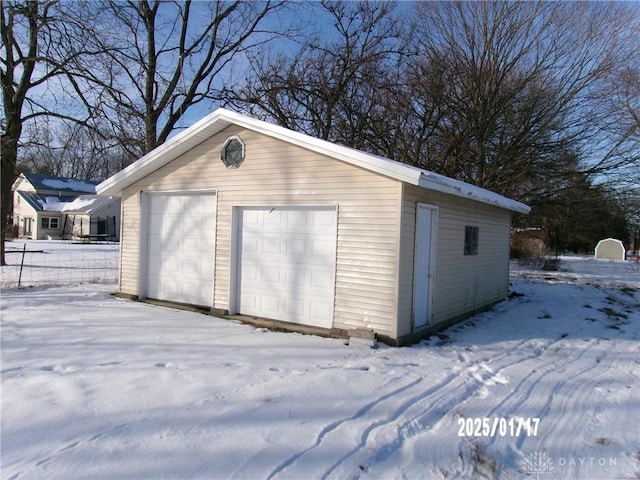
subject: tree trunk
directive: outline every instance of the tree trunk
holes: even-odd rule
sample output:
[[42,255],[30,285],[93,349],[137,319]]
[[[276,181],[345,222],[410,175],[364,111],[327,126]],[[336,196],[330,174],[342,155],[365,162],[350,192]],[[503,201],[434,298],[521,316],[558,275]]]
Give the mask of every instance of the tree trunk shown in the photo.
[[0,265],[6,265],[5,256],[5,240],[6,234],[12,223],[8,221],[13,209],[13,201],[11,188],[16,177],[17,145],[17,138],[14,132],[6,132],[1,136],[0,151],[1,164],[0,199]]

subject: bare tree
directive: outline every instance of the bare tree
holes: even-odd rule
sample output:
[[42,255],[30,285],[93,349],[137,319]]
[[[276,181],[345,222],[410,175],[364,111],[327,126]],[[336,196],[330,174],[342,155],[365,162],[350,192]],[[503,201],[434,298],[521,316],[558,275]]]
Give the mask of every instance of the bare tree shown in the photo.
[[[86,47],[82,29],[71,19],[66,17],[57,1],[18,0],[14,1],[0,0],[0,35],[2,42],[0,49],[0,79],[3,103],[3,127],[1,136],[0,251],[0,264],[5,265],[4,246],[5,234],[11,212],[12,199],[11,186],[16,177],[16,168],[19,144],[24,125],[44,117],[55,117],[71,121],[82,121],[88,117],[88,111],[82,107],[83,92],[69,75],[70,66],[81,57],[94,54]],[[55,109],[65,89],[73,92],[74,97],[80,100],[75,109],[64,111]]]
[[56,176],[100,181],[114,174],[132,162],[128,154],[112,142],[106,139],[106,135],[100,130],[100,125],[93,122],[90,128],[82,124],[52,121],[31,124],[26,127],[21,144],[21,151],[17,169],[21,171],[36,172]]
[[632,9],[620,4],[578,4],[488,1],[482,2],[423,3],[418,6],[418,27],[414,38],[419,55],[410,68],[432,69],[440,73],[435,87],[424,83],[423,90],[439,92],[439,101],[444,111],[437,119],[431,140],[442,146],[427,161],[431,167],[470,182],[527,200],[530,190],[541,182],[531,182],[536,176],[542,182],[570,166],[561,162],[568,150],[580,151],[611,114],[601,100],[609,78],[629,61],[632,49],[627,48],[637,31],[637,16]]
[[283,126],[324,139],[339,142],[353,147],[368,149],[371,137],[371,124],[376,118],[376,108],[392,77],[389,73],[398,62],[400,48],[400,29],[395,17],[395,4],[388,2],[341,2],[323,1],[318,5],[312,5],[311,18],[320,20],[314,24],[325,26],[322,30],[308,34],[293,54],[289,52],[270,57],[257,57],[251,62],[254,66],[253,75],[242,88],[236,89],[235,103],[259,116],[273,119]]
[[[137,158],[165,141],[190,109],[196,105],[220,102],[233,76],[233,70],[244,68],[245,54],[273,39],[275,35],[265,25],[283,5],[283,1],[248,2],[240,1],[224,2],[158,1],[106,1],[100,13],[100,26],[95,37],[105,54],[100,63],[84,65],[84,74],[98,76],[100,88],[93,101],[111,127],[110,138],[117,139],[133,158]],[[94,8],[95,4],[87,4],[84,8]]]
[[636,195],[640,195],[640,69],[637,62],[610,76],[604,96],[604,101],[609,113],[598,125],[600,129],[591,142],[594,146],[592,156],[595,160],[586,169],[589,174],[594,175],[606,174],[608,182],[615,184],[618,189],[623,188],[634,190]]
[[[4,265],[4,234],[11,206],[11,186],[15,178],[19,144],[25,126],[39,118],[54,117],[66,123],[51,127],[59,144],[47,146],[50,161],[64,152],[63,165],[50,165],[52,171],[84,172],[83,176],[106,176],[114,162],[122,164],[147,152],[166,140],[191,107],[200,103],[220,101],[235,68],[244,69],[244,55],[275,37],[264,25],[284,5],[282,1],[251,2],[235,1],[228,2],[154,1],[68,2],[28,0],[2,0],[1,35],[1,77],[4,113],[2,136],[2,261]],[[89,164],[72,164],[83,155],[95,155],[102,159],[100,175],[96,169],[87,170]],[[114,141],[118,143],[115,153],[105,154],[104,148],[113,148]],[[275,18],[271,24],[277,31],[278,23]],[[82,145],[85,152],[72,152]],[[53,140],[54,135],[44,135],[44,139]],[[44,129],[46,125],[36,126],[32,129]],[[77,128],[79,122],[85,129]]]

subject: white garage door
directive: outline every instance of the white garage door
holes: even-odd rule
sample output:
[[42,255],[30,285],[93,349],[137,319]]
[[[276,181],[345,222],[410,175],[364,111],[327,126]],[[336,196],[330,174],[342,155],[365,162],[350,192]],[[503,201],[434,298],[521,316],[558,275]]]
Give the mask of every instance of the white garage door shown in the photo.
[[215,194],[148,194],[147,220],[146,283],[146,298],[157,299],[209,307],[213,305],[213,283],[215,250],[216,200]]
[[265,208],[243,208],[239,210],[238,227],[238,280],[237,289],[239,313],[296,323],[327,328],[332,327],[334,293],[336,230],[336,208],[313,208],[271,207]]

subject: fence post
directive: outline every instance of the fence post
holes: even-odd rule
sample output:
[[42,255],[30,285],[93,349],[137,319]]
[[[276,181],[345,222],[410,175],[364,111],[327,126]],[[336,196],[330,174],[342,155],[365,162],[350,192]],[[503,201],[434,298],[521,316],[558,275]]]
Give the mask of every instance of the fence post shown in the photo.
[[24,243],[23,246],[22,256],[20,268],[19,273],[18,284],[18,288],[22,287],[21,286],[21,278],[23,269],[24,259],[26,251],[26,243]]

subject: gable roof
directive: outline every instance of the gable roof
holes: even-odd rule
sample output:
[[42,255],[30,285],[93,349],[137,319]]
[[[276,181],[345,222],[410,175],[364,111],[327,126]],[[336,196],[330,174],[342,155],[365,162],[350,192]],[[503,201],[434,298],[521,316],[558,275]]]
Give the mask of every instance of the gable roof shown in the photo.
[[43,211],[42,203],[44,202],[44,198],[40,195],[34,192],[20,191],[16,191],[17,195],[23,199],[33,210],[38,211]]
[[99,182],[90,181],[72,178],[51,176],[33,173],[23,173],[22,175],[36,190],[53,190],[77,193],[85,193],[96,194],[96,186]]
[[135,162],[98,185],[96,189],[99,195],[117,195],[124,189],[188,151],[229,126],[236,125],[286,142],[409,184],[477,201],[521,213],[528,213],[530,208],[524,204],[482,188],[393,160],[370,154],[303,134],[263,121],[221,108],[216,110],[179,134],[171,138]]

